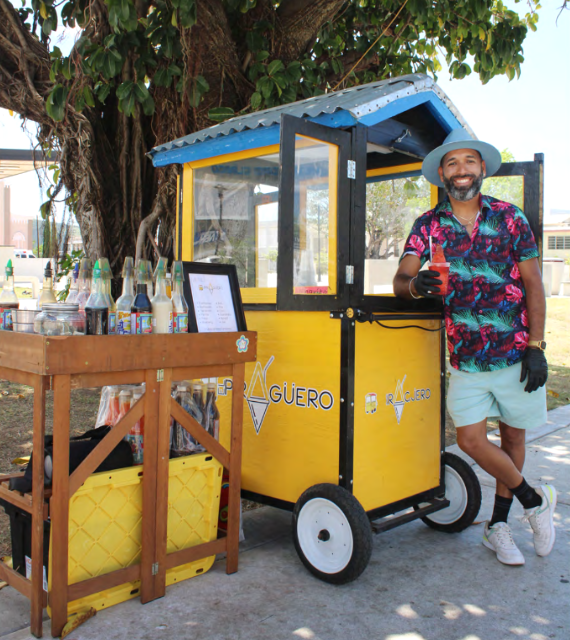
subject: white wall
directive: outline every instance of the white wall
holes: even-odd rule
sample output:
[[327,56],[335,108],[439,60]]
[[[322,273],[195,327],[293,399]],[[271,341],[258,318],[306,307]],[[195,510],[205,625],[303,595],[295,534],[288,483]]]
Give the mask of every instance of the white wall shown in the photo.
[[[16,258],[14,255],[14,246],[0,246],[0,278],[4,280],[5,274],[5,268],[9,259],[11,258],[15,276],[33,276],[39,279],[42,283],[45,266],[49,260],[40,258],[33,259],[25,258]],[[52,260],[52,270],[54,266]]]

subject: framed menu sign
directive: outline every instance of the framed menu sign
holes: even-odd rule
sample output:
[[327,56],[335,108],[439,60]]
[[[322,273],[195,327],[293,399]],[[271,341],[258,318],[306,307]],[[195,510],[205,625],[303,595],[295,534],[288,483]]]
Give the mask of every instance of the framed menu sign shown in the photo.
[[246,323],[235,265],[192,262],[183,262],[184,276],[184,292],[189,308],[189,331],[202,333],[247,331]]

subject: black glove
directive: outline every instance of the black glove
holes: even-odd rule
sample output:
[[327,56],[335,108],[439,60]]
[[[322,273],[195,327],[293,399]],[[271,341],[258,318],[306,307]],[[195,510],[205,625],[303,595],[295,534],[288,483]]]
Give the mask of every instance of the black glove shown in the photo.
[[[436,271],[426,270],[418,272],[413,284],[418,294],[424,297],[437,299],[441,301],[443,295],[438,292],[438,285],[442,285],[442,280],[438,279],[440,274]],[[436,292],[431,294],[430,290]]]
[[524,390],[529,393],[535,391],[540,387],[544,386],[548,377],[548,365],[543,351],[538,348],[527,348],[522,361],[522,365],[520,381],[522,383],[528,375],[528,380]]

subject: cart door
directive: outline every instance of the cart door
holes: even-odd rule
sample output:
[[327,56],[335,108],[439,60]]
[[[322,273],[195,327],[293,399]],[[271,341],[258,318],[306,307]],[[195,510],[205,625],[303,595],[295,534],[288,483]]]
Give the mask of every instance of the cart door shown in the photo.
[[354,163],[349,163],[351,139],[350,133],[316,124],[296,117],[283,115],[281,123],[279,214],[279,236],[277,306],[278,310],[295,310],[318,311],[346,308],[348,300],[347,271],[349,244],[349,175]]

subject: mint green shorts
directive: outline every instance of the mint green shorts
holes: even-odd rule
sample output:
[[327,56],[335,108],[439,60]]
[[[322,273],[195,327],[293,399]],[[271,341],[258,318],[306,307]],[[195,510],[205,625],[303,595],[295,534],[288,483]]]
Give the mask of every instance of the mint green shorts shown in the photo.
[[526,429],[536,428],[547,422],[546,393],[545,385],[532,393],[523,391],[527,381],[520,383],[521,363],[512,366],[495,371],[471,373],[460,371],[448,365],[450,376],[447,398],[447,407],[456,427],[461,427],[477,423],[487,418],[498,418],[505,424],[513,428]]

